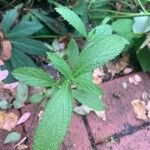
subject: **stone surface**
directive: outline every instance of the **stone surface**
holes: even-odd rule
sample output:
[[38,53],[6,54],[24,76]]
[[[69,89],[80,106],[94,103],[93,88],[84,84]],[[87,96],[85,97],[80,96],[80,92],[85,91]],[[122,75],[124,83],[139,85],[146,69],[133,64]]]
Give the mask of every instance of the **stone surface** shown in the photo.
[[137,131],[137,132],[131,135],[128,135],[122,138],[121,137],[120,143],[109,143],[101,145],[97,145],[97,150],[149,150],[150,148],[150,131],[145,129],[143,130]]
[[78,115],[74,114],[73,116],[71,125],[69,131],[65,140],[64,143],[66,150],[92,150],[91,144],[89,140],[88,136],[83,120]]
[[[142,91],[143,92],[149,89],[150,89],[150,75],[142,73],[139,73],[140,77],[141,75],[142,81],[137,85],[130,84],[128,80],[129,76],[134,76],[132,75],[131,75],[113,80],[108,82],[103,83],[101,87],[104,91],[104,101],[106,105],[106,116],[107,120],[104,122],[99,119],[96,115],[92,113],[88,115],[88,120],[96,143],[98,143],[108,136],[120,131],[124,128],[124,124],[128,123],[129,124],[133,126],[136,125],[142,125],[143,121],[139,120],[136,119],[136,115],[134,114],[131,102],[133,99],[137,99],[141,98]],[[121,83],[126,82],[128,86],[126,90]]]

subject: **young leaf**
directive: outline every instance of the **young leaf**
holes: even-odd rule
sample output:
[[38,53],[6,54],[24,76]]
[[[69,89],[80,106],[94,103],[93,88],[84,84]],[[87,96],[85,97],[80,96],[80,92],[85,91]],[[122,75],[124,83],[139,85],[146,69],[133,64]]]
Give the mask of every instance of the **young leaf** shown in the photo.
[[120,53],[128,42],[123,38],[117,35],[109,35],[105,36],[100,36],[99,39],[94,42],[89,43],[81,53],[80,56],[79,60],[77,64],[74,72],[76,77],[84,73],[91,71],[97,67],[102,65],[115,57]]
[[79,88],[87,92],[95,95],[100,96],[102,95],[102,92],[98,86],[93,83],[92,84],[92,79],[91,81],[87,79],[85,78],[87,77],[80,76],[79,77],[74,79],[74,82],[76,82],[78,87]]
[[77,14],[76,15],[73,11],[66,7],[60,6],[56,8],[55,8],[58,13],[67,21],[81,34],[85,37],[87,37],[87,34],[86,29],[84,24]]
[[56,54],[54,53],[49,53],[51,52],[47,53],[48,55],[48,57],[59,71],[67,78],[72,78],[73,77],[72,72],[70,68],[66,62],[60,57]]
[[79,56],[79,51],[78,46],[75,40],[73,39],[71,39],[68,45],[67,50],[68,62],[71,67],[74,68],[77,63]]
[[16,79],[17,79],[25,84],[32,86],[46,87],[50,87],[56,84],[54,80],[46,73],[43,70],[35,68],[27,67],[21,67],[23,68],[18,68],[14,70],[12,74],[14,75]]
[[[64,138],[65,135],[69,126],[70,120],[71,122],[72,108],[72,96],[70,87],[67,86],[69,85],[63,84],[62,87],[55,92],[51,100],[49,100],[46,106],[46,109],[43,115],[35,134],[33,145],[33,150],[55,150],[59,149],[59,147]],[[40,140],[43,139],[42,141]]]
[[12,9],[12,10],[5,12],[7,13],[3,16],[2,23],[2,29],[5,34],[7,34],[10,29],[12,26],[14,22],[17,17],[18,14],[16,9]]
[[21,136],[21,134],[17,132],[12,132],[10,133],[6,136],[6,137],[4,141],[4,144],[8,144],[18,142],[20,140]]
[[21,23],[17,25],[11,30],[9,32],[7,36],[10,38],[18,37],[22,37],[29,36],[37,32],[43,27],[40,23],[36,22],[26,21],[27,22],[23,21]]
[[88,107],[97,111],[101,111],[104,110],[104,105],[101,99],[99,99],[101,98],[93,94],[87,92],[83,90],[80,90],[76,89],[78,90],[73,90],[73,95],[78,101],[84,105],[88,106]]
[[29,54],[36,55],[44,56],[46,55],[46,51],[49,51],[49,49],[44,45],[45,44],[41,42],[36,40],[25,38],[18,38],[14,39],[12,38],[11,40],[13,47],[17,48],[19,50]]

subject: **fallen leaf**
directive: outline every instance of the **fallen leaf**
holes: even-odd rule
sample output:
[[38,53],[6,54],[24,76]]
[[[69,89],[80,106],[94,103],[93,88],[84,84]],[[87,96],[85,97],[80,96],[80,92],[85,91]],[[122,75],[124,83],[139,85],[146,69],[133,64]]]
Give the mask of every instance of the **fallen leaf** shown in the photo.
[[18,121],[17,124],[18,125],[22,123],[23,123],[28,120],[31,115],[31,113],[29,112],[27,112],[23,114]]
[[4,130],[10,131],[17,125],[18,117],[15,113],[11,112],[7,113],[4,111],[0,111],[0,128],[2,129],[6,129]]
[[106,115],[105,111],[94,111],[98,117],[102,119],[102,121],[106,121]]
[[10,60],[11,54],[12,49],[11,42],[7,40],[1,42],[2,51],[0,55],[0,59],[4,61],[8,60],[9,58]]
[[8,74],[9,74],[8,70],[0,70],[0,81],[1,81],[7,78]]
[[21,143],[25,143],[23,142],[28,138],[26,137],[25,137],[21,140],[15,145],[13,147],[14,150],[18,147],[20,146],[18,145],[25,145]]
[[131,103],[133,107],[134,111],[136,115],[137,120],[138,119],[141,119],[146,120],[147,119],[146,112],[147,112],[146,109],[146,105],[144,101],[138,99],[134,99]]
[[98,85],[101,83],[102,83],[104,75],[105,75],[103,69],[104,68],[96,68],[93,72],[93,81],[92,82]]
[[28,145],[22,144],[18,146],[17,149],[18,150],[23,150],[28,149]]
[[134,76],[127,78],[129,79],[129,83],[131,83],[135,85],[138,85],[140,81],[141,83],[142,79],[138,74],[135,74]]
[[15,89],[19,84],[19,82],[13,82],[15,83],[4,84],[3,88],[8,90],[12,90],[11,91]]
[[6,137],[4,141],[4,144],[7,144],[14,143],[20,140],[21,136],[22,135],[18,132],[12,132],[10,133],[6,136]]
[[90,110],[87,106],[81,105],[82,106],[78,106],[74,108],[74,112],[80,115],[88,115],[86,114],[90,113],[91,109]]
[[124,74],[128,74],[132,72],[134,70],[131,68],[125,68],[123,71]]

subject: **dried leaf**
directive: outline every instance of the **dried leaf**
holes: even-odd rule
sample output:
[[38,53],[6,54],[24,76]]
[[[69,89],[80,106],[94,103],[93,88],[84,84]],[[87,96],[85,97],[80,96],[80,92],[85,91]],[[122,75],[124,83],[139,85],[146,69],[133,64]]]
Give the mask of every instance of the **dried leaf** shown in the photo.
[[141,119],[146,120],[147,119],[146,112],[146,105],[144,101],[138,99],[134,99],[131,103],[133,107],[134,111],[136,115],[137,120],[138,119]]
[[0,81],[1,81],[7,78],[8,74],[9,74],[8,70],[0,70]]
[[0,66],[4,65],[4,63],[0,58]]
[[23,150],[28,149],[28,145],[22,144],[18,146],[17,149],[18,150]]
[[4,61],[8,60],[9,58],[10,60],[12,49],[11,42],[7,40],[3,41],[2,41],[1,45],[2,49],[2,51],[0,55],[0,59]]
[[28,120],[31,115],[31,113],[29,112],[25,112],[27,113],[24,113],[18,121],[17,124],[18,125],[22,123],[23,123]]
[[8,130],[6,131],[11,131],[16,125],[18,120],[18,116],[14,113],[12,112],[7,113],[4,111],[0,111],[0,128],[3,129]]
[[133,75],[135,76],[129,77],[129,83],[131,83],[135,85],[138,85],[140,81],[141,83],[142,79],[138,74]]
[[90,113],[91,108],[90,110],[87,106],[81,105],[82,106],[78,106],[74,108],[74,112],[80,115],[88,115],[86,114]]
[[4,141],[5,145],[6,144],[14,143],[20,140],[21,136],[21,134],[17,132],[12,132],[8,134]]
[[106,121],[106,116],[105,111],[94,111],[98,117],[102,119],[102,121]]

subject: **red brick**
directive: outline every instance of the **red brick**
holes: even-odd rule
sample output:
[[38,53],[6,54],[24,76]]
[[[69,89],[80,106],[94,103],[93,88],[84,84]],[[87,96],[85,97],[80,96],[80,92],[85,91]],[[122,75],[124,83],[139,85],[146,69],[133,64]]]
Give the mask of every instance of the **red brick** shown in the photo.
[[97,150],[149,150],[150,148],[150,131],[146,130],[142,130],[138,131],[135,133],[131,135],[126,136],[122,138],[121,139],[120,143],[109,143],[101,145],[97,145]]
[[76,115],[75,113],[73,116],[71,125],[68,133],[64,143],[66,150],[92,150],[91,144],[88,138],[88,135],[83,121],[80,116]]
[[[128,77],[133,75],[131,75],[103,83],[101,87],[104,91],[104,101],[106,105],[106,116],[107,120],[104,122],[99,119],[96,115],[92,113],[88,115],[88,120],[96,143],[100,142],[102,139],[119,131],[124,128],[123,127],[124,123],[128,123],[131,125],[140,125],[144,122],[136,119],[136,115],[134,114],[133,109],[131,105],[131,101],[134,99],[137,99],[141,97],[141,93],[146,90],[150,89],[150,75],[142,73],[138,74],[142,77],[142,81],[137,85],[130,84],[128,81]],[[124,89],[122,85],[122,82],[127,82],[129,88],[125,89]],[[119,97],[113,96],[113,92],[119,94]]]

